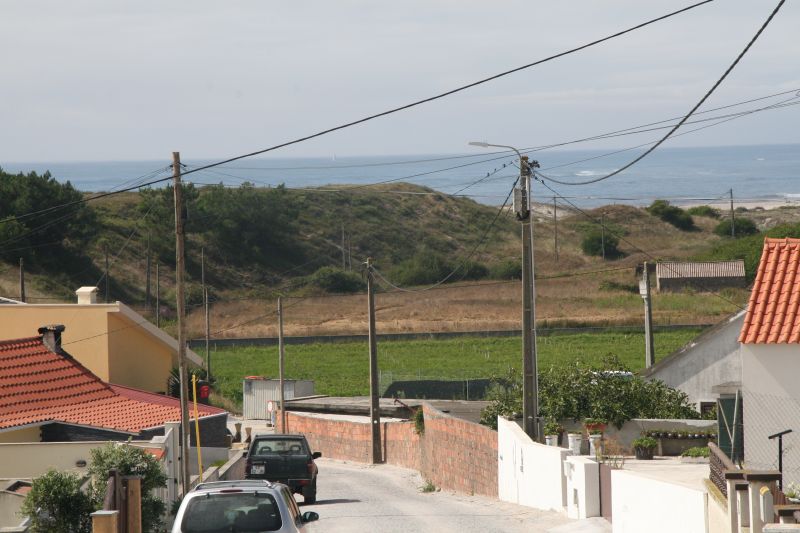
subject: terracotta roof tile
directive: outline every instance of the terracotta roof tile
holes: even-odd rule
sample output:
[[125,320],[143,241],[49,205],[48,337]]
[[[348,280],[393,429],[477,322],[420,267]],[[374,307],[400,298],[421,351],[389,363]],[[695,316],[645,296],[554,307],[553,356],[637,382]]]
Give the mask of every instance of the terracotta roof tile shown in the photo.
[[[145,429],[162,425],[166,422],[180,420],[180,404],[176,399],[127,387],[106,384],[66,353],[55,353],[46,348],[40,336],[0,342],[0,428],[55,421],[127,432],[135,434]],[[224,410],[209,406],[198,406],[200,417],[224,414]]]
[[776,239],[766,238],[761,258],[756,275],[739,341],[746,344],[800,343],[800,259],[800,239]]

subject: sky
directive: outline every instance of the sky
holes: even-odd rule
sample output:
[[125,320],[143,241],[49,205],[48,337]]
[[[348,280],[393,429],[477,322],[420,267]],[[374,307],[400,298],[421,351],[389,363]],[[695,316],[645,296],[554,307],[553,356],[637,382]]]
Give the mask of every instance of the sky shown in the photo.
[[[557,53],[688,5],[693,1],[656,0],[484,1],[461,0],[351,1],[135,1],[33,0],[3,3],[0,42],[0,161],[88,161],[166,159],[173,150],[195,159],[223,158],[254,151],[426,97]],[[425,105],[272,153],[276,157],[300,157],[463,153],[472,139],[521,146],[548,144],[682,115],[690,110],[741,51],[777,3],[772,1],[718,0],[615,40]],[[707,108],[799,88],[800,2],[788,1],[754,47],[703,108]],[[800,107],[762,113],[674,140],[669,146],[711,146],[800,142]],[[627,146],[629,138],[579,146],[586,149]]]

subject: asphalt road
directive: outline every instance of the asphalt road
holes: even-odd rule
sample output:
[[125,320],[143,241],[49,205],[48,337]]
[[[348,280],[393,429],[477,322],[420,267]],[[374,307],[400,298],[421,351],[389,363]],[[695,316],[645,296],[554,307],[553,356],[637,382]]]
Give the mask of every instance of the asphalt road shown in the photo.
[[569,520],[564,514],[537,510],[500,501],[488,497],[463,495],[442,491],[424,492],[420,490],[424,482],[416,471],[385,465],[373,466],[322,459],[316,461],[319,468],[317,504],[300,506],[302,511],[312,510],[320,514],[320,520],[309,525],[309,531],[330,533],[374,532],[378,533],[409,532],[428,532],[487,533],[541,532],[556,533],[579,532],[591,533],[611,531],[610,525],[601,519],[579,522]]

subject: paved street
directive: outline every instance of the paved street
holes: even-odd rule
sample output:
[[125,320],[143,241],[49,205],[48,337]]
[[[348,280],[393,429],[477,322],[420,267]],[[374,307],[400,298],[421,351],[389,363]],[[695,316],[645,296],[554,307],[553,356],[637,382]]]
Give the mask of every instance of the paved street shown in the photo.
[[595,533],[611,531],[610,525],[601,519],[579,522],[569,520],[561,513],[540,511],[499,501],[488,497],[461,495],[443,491],[424,493],[419,488],[425,483],[416,471],[387,465],[373,466],[323,459],[317,461],[319,468],[318,497],[316,505],[301,505],[301,511],[314,510],[321,517],[309,530],[327,533],[365,531],[382,533],[403,532],[455,532],[462,533],[483,532],[537,532],[560,533],[576,532]]

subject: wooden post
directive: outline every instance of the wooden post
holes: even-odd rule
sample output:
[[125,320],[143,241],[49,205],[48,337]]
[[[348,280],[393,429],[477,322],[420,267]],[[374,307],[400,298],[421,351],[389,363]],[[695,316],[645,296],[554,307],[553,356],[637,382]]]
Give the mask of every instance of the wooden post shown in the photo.
[[201,279],[203,296],[205,319],[205,345],[206,367],[206,378],[210,384],[212,380],[210,358],[210,322],[209,305],[208,290],[205,281],[205,271],[204,248],[201,248]]
[[371,258],[368,258],[366,264],[366,273],[368,297],[369,368],[370,376],[370,408],[371,430],[371,463],[376,464],[382,462],[382,453],[380,419],[379,390],[379,384],[377,350],[376,327],[374,293]]
[[280,433],[285,434],[286,430],[285,394],[284,391],[285,349],[283,335],[283,312],[282,299],[279,295],[278,300],[278,329],[279,351],[279,405],[281,421],[280,422]]
[[155,317],[156,321],[156,326],[160,328],[160,275],[159,264],[157,261],[156,265],[156,276],[155,299],[155,309],[156,313]]
[[141,506],[142,502],[141,493],[141,478],[137,476],[129,476],[124,478],[126,494],[126,529],[125,533],[142,533],[142,525]]
[[104,251],[105,257],[105,303],[109,303],[110,294],[109,287],[109,264],[108,251],[106,247]]
[[100,510],[91,514],[92,524],[92,533],[120,533],[117,524],[119,512],[115,510]]
[[149,313],[150,308],[151,304],[151,254],[150,237],[149,233],[147,238],[146,261],[146,284],[145,305],[146,313]]
[[24,262],[23,258],[19,258],[19,283],[20,301],[24,303],[26,302],[25,286],[24,267]]
[[557,262],[559,257],[558,248],[558,238],[557,215],[557,203],[555,195],[553,198],[553,213],[554,235],[554,247],[555,259]]

